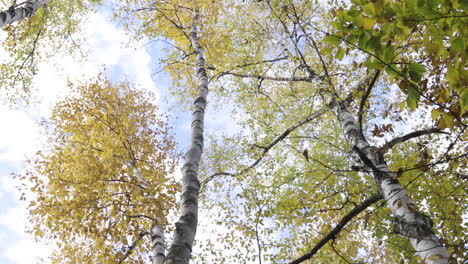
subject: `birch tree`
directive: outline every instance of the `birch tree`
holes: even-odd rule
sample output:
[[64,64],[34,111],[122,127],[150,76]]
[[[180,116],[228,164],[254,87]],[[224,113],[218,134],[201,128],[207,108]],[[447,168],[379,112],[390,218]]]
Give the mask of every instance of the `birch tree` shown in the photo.
[[[165,212],[164,216],[158,214],[152,218],[146,214],[139,213],[142,217],[146,216],[153,221],[151,228],[138,228],[139,232],[128,230],[114,230],[122,236],[117,244],[123,244],[123,247],[111,250],[102,245],[116,245],[115,241],[106,241],[103,237],[97,238],[93,248],[89,248],[89,255],[80,257],[74,254],[76,247],[65,245],[61,255],[54,256],[60,262],[81,262],[88,257],[95,255],[98,261],[109,263],[116,261],[143,261],[140,244],[145,235],[151,235],[152,239],[153,263],[188,263],[191,256],[191,249],[193,244],[197,226],[198,195],[199,189],[198,168],[203,148],[203,127],[208,88],[208,78],[206,73],[204,53],[198,37],[201,20],[200,9],[207,7],[194,2],[184,6],[173,3],[163,3],[159,6],[155,5],[154,9],[148,9],[150,14],[144,19],[154,19],[154,15],[160,19],[156,28],[151,31],[144,31],[151,33],[158,32],[164,36],[175,34],[184,38],[175,38],[176,44],[193,49],[195,66],[187,76],[196,73],[198,80],[196,87],[197,95],[194,101],[194,106],[191,139],[191,146],[185,157],[185,162],[182,168],[182,188],[179,220],[175,223],[174,238],[170,247],[167,251],[167,258],[164,244],[164,233],[173,229],[166,224],[167,211],[177,207],[164,205],[158,210]],[[141,168],[135,167],[134,177],[138,180],[144,193],[148,191],[160,193],[165,193],[160,188],[169,187],[169,194],[173,192],[170,185],[157,188],[151,186],[139,176]],[[37,211],[31,210],[31,214],[41,219],[37,220],[38,226],[44,220],[40,217],[47,217],[47,213],[41,210]],[[136,239],[132,244],[125,245],[122,238],[131,235]],[[93,212],[104,219],[108,219],[107,214],[94,208]],[[38,180],[45,171],[40,168],[35,168]],[[122,98],[116,98],[117,104],[120,100],[123,105],[136,102],[127,102]],[[102,166],[116,166],[126,168],[123,164],[106,164]],[[89,238],[85,236],[84,242],[78,246],[86,245]],[[183,19],[176,22],[172,21],[172,16]],[[134,166],[135,160],[129,160],[130,168]],[[138,134],[144,138],[151,137],[151,135]],[[106,160],[98,160],[99,164],[109,162]],[[44,157],[44,160],[50,160],[52,157]],[[42,229],[36,236],[42,236]],[[137,31],[142,29],[136,28],[128,28]],[[91,223],[96,224],[94,219],[90,219]],[[61,242],[67,237],[60,237]],[[48,183],[40,182],[46,187]],[[88,194],[83,194],[83,197],[88,197]],[[138,248],[138,253],[132,253]],[[103,86],[110,86],[106,82]],[[78,128],[84,124],[77,124]],[[154,210],[157,206],[153,202]],[[128,217],[133,218],[134,213]],[[102,142],[104,146],[108,142]],[[56,173],[50,173],[55,177]],[[149,119],[154,118],[148,115]],[[151,215],[157,214],[154,211]]]
[[[220,139],[210,151],[204,180],[214,203],[212,208],[222,208],[219,218],[231,223],[232,230],[244,233],[239,237],[230,233],[217,237],[216,241],[235,242],[243,249],[230,256],[255,261],[289,261],[299,263],[314,257],[314,262],[326,263],[345,262],[397,263],[401,261],[433,263],[446,263],[465,260],[466,256],[461,254],[464,243],[462,216],[467,208],[457,206],[466,169],[459,166],[466,164],[466,111],[462,83],[467,82],[460,68],[455,74],[457,78],[447,82],[443,80],[450,71],[438,70],[464,62],[464,55],[454,58],[451,52],[429,57],[427,47],[418,46],[418,33],[410,34],[416,29],[425,30],[430,20],[452,17],[455,24],[464,11],[461,5],[445,8],[439,16],[430,18],[414,11],[413,3],[400,3],[376,1],[354,1],[352,6],[336,6],[329,15],[322,16],[330,7],[321,7],[309,1],[265,1],[257,4],[251,3],[229,19],[234,27],[241,24],[250,29],[242,32],[262,32],[251,39],[248,34],[231,35],[232,42],[243,43],[250,48],[236,50],[228,67],[213,65],[221,87],[249,117],[241,124],[253,134],[241,134],[237,137]],[[389,209],[382,209],[381,205],[349,224],[348,231],[342,226],[366,206],[376,203],[375,196],[368,192],[381,193]],[[397,130],[398,125],[427,115],[435,121],[424,122],[427,127],[413,126],[414,131]],[[251,51],[266,50],[260,60],[236,61]],[[442,199],[432,186],[436,180],[440,188],[453,193]],[[460,53],[458,35],[466,31],[456,29],[455,38],[449,41]],[[373,231],[370,237],[352,230],[360,225]],[[417,6],[427,12],[435,12],[436,2]],[[430,221],[430,215],[458,215],[452,221],[444,217]],[[403,23],[413,14],[412,31],[407,31]],[[412,201],[411,196],[420,198],[419,203],[430,204],[423,209]],[[303,256],[291,260],[291,248]],[[448,145],[435,147],[445,137]],[[439,92],[445,89],[453,97],[444,96]],[[440,204],[450,204],[449,214]],[[286,238],[279,239],[274,235],[286,233]],[[371,250],[365,241],[376,243]],[[223,200],[215,193],[227,193]],[[395,81],[399,84],[400,92],[392,85]],[[448,164],[451,173],[442,172]],[[411,158],[406,160],[401,156],[409,153]],[[359,249],[368,252],[359,257]],[[386,27],[386,32],[379,31],[379,27]],[[411,255],[412,250],[421,260]],[[381,216],[385,221],[376,223]],[[215,245],[211,240],[206,246]],[[454,230],[449,232],[444,225]]]
[[173,177],[179,155],[175,149],[175,144],[169,127],[163,117],[158,112],[153,95],[131,87],[126,83],[115,85],[102,77],[88,83],[76,85],[71,84],[72,95],[59,102],[53,109],[50,119],[43,122],[44,130],[47,136],[47,141],[44,146],[29,162],[29,168],[21,178],[35,196],[30,202],[29,209],[31,224],[29,231],[37,237],[56,243],[57,250],[52,257],[52,263],[146,263],[152,251],[154,263],[158,263],[160,249],[165,241],[160,226],[167,226],[169,213],[176,207],[175,193],[179,191],[179,185]]

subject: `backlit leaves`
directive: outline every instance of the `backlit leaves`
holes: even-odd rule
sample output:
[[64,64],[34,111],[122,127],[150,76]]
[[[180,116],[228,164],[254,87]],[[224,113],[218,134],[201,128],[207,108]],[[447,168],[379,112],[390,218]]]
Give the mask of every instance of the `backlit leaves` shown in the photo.
[[[123,257],[129,246],[140,234],[148,232],[153,221],[163,226],[167,225],[167,216],[175,207],[174,195],[179,188],[173,177],[178,155],[168,126],[160,115],[154,103],[154,96],[146,92],[131,87],[126,83],[115,85],[101,77],[87,84],[71,85],[72,95],[55,105],[49,120],[43,122],[48,141],[43,150],[30,159],[28,169],[23,179],[31,184],[31,191],[35,198],[29,205],[30,218],[32,225],[29,231],[38,237],[56,240],[59,250],[54,256],[54,263],[116,263]],[[147,234],[142,243],[127,259],[127,263],[146,263],[150,247],[149,238]],[[136,170],[140,172],[143,179],[139,179]]]
[[[382,0],[376,1],[364,0],[362,1],[353,1],[350,6],[336,5],[334,22],[331,23],[335,30],[333,34],[339,36],[346,44],[359,49],[367,56],[375,57],[376,62],[363,64],[370,69],[383,68],[399,83],[403,80],[413,88],[404,90],[407,95],[407,104],[409,108],[415,109],[419,101],[423,100],[426,105],[442,104],[447,110],[456,104],[456,109],[450,109],[451,113],[459,118],[468,111],[468,107],[464,100],[464,91],[468,84],[468,76],[465,68],[466,60],[468,32],[466,26],[468,20],[465,1],[416,0],[400,1]],[[441,96],[446,88],[453,96],[445,97]],[[429,81],[429,85],[422,86],[423,81]]]
[[[2,29],[7,33],[6,39],[1,42],[2,46],[8,54],[10,58],[7,60],[0,61],[0,89],[1,93],[0,100],[15,105],[18,99],[23,99],[27,101],[33,98],[34,92],[32,85],[32,79],[37,72],[37,64],[42,61],[45,61],[59,52],[67,54],[80,54],[76,51],[83,51],[79,45],[80,41],[84,41],[84,35],[80,27],[85,15],[93,11],[101,1],[97,0],[71,1],[55,0],[50,0],[45,6],[38,9],[36,13],[32,16],[16,23],[6,26]],[[1,0],[0,5],[7,9],[13,1]]]

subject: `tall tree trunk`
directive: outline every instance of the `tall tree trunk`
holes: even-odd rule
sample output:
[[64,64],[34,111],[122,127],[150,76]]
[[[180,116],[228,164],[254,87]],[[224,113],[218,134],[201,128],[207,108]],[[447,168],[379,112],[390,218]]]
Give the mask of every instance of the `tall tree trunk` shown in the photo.
[[7,10],[2,12],[0,12],[0,27],[10,24],[14,22],[19,21],[26,18],[31,16],[42,6],[48,2],[48,0],[33,0],[35,1],[30,1],[26,2],[23,4],[21,4],[21,7],[17,7],[13,6]]
[[399,234],[408,238],[408,239],[417,253],[427,264],[449,264],[449,256],[446,249],[435,235],[432,229],[432,222],[429,217],[419,212],[413,202],[408,196],[404,188],[398,180],[394,177],[394,173],[389,169],[382,154],[375,147],[371,146],[360,132],[354,118],[349,112],[345,103],[336,103],[331,107],[335,108],[338,117],[347,140],[353,147],[353,151],[358,155],[367,168],[371,169],[373,177],[379,188],[391,211],[395,216],[394,231]]
[[152,264],[164,264],[165,262],[165,251],[164,232],[164,228],[163,226],[159,226],[158,224],[154,222],[151,231],[150,236],[151,234],[152,248],[153,248],[152,253]]
[[199,162],[203,151],[203,138],[204,116],[208,91],[208,80],[205,65],[205,61],[202,48],[197,37],[197,26],[199,18],[199,14],[196,10],[194,17],[194,21],[189,36],[196,55],[196,59],[197,75],[199,84],[197,97],[194,102],[194,108],[192,122],[191,146],[185,157],[185,161],[182,170],[183,175],[182,182],[182,190],[180,212],[180,217],[178,221],[175,225],[176,227],[173,241],[167,256],[167,264],[174,264],[189,263],[192,248],[196,232],[198,219],[198,196],[200,187],[200,183],[198,177]]

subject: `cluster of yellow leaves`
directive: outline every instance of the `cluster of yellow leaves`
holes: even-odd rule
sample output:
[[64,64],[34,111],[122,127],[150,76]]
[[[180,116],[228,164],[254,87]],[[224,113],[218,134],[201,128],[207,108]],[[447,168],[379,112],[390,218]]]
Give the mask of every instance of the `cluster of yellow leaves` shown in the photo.
[[[190,0],[153,1],[143,0],[127,0],[122,2],[115,15],[116,19],[123,16],[123,24],[131,35],[137,40],[144,38],[160,40],[161,45],[165,47],[166,55],[162,60],[165,65],[165,70],[171,75],[173,82],[173,93],[185,95],[180,98],[188,103],[195,93],[197,85],[197,80],[195,72],[195,54],[189,38],[190,31],[193,25],[195,10],[199,10],[200,15],[197,35],[203,48],[207,64],[208,73],[210,77],[219,73],[216,69],[224,70],[235,65],[248,63],[260,51],[252,49],[251,41],[259,34],[258,30],[253,30],[254,24],[244,24],[246,12],[244,4],[233,1]],[[227,51],[236,51],[236,57]],[[265,51],[261,50],[263,56]]]
[[[101,76],[95,81],[89,84],[75,86],[71,84],[72,95],[54,106],[50,120],[44,123],[48,139],[47,146],[29,161],[29,169],[22,179],[31,183],[31,190],[36,198],[30,203],[29,210],[32,223],[30,232],[39,237],[51,239],[58,242],[59,252],[54,258],[55,263],[116,263],[124,255],[132,241],[142,233],[147,232],[153,222],[166,226],[168,212],[175,208],[175,194],[179,187],[173,177],[178,155],[175,149],[175,143],[170,133],[170,128],[159,114],[152,95],[146,92],[132,88],[126,82],[115,86]],[[134,251],[127,260],[131,263],[143,263],[145,252],[149,252],[149,238],[145,238]],[[138,178],[135,171],[139,171],[144,180]]]

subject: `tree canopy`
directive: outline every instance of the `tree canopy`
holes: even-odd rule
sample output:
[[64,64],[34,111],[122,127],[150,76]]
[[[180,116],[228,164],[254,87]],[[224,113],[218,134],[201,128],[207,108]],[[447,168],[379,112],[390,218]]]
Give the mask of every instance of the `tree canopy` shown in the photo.
[[5,8],[5,13],[19,14],[24,9],[28,10],[31,6],[35,9],[25,14],[30,17],[18,16],[18,23],[2,25],[3,29],[7,34],[6,39],[1,42],[2,47],[9,56],[8,60],[0,61],[0,98],[3,102],[15,105],[17,101],[34,99],[34,88],[31,81],[38,70],[38,63],[46,61],[59,54],[72,54],[76,56],[85,56],[86,50],[82,50],[82,44],[86,37],[81,27],[87,15],[95,10],[101,2],[100,0],[68,1],[54,0],[46,1],[40,0],[18,1],[1,0],[0,6]]
[[[29,229],[34,235],[56,241],[59,249],[52,258],[54,263],[118,263],[124,260],[131,263],[142,263],[153,247],[148,231],[154,223],[161,226],[168,225],[168,215],[175,207],[175,196],[180,186],[173,178],[178,156],[170,129],[158,111],[151,94],[131,87],[126,83],[114,85],[100,76],[97,80],[77,85],[70,84],[72,95],[58,103],[52,111],[51,117],[42,124],[49,139],[41,150],[29,161],[30,167],[22,178],[31,182],[31,191],[38,197],[29,204],[31,225]],[[127,257],[128,250],[136,251]],[[134,241],[139,244],[135,249]]]
[[[171,177],[177,157],[169,130],[154,113],[154,107],[141,92],[129,89],[127,84],[115,86],[102,79],[74,90],[78,95],[57,105],[50,120],[48,150],[37,154],[25,179],[34,183],[38,199],[30,204],[34,233],[61,241],[61,253],[54,257],[59,262],[87,263],[81,257],[112,264],[126,256],[126,249],[136,250],[125,261],[143,262],[152,247],[129,244],[128,237],[137,238],[157,224],[167,231],[174,231],[173,246],[161,254],[168,254],[167,263],[188,263],[190,255],[195,263],[443,263],[464,263],[467,259],[466,187],[468,158],[468,98],[466,62],[467,42],[467,2],[463,0],[362,0],[321,2],[308,0],[218,1],[195,0],[146,1],[119,1],[114,11],[132,38],[158,39],[165,43],[165,71],[173,78],[172,93],[181,102],[194,102],[190,150],[186,154],[183,170],[180,218],[174,228],[169,225],[176,222],[171,210],[179,208],[173,196],[178,186]],[[208,88],[221,112],[231,110],[239,130],[225,135],[209,129],[204,133],[204,117]],[[192,251],[199,206],[207,218],[201,230],[208,232]],[[74,208],[64,220],[60,218],[56,208]],[[57,186],[61,180],[70,181],[70,185]],[[75,254],[78,247],[86,248],[85,253]],[[208,139],[203,156],[204,137]]]

